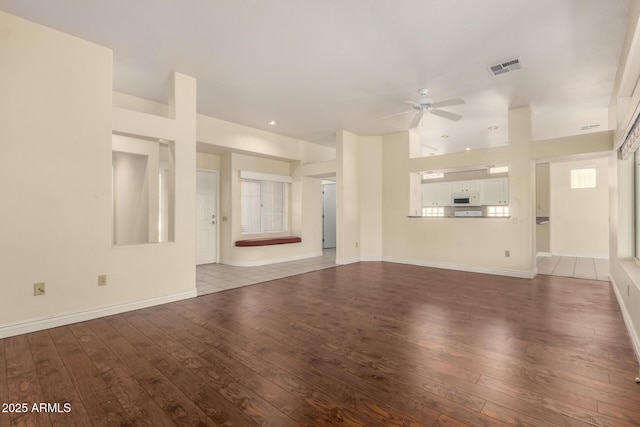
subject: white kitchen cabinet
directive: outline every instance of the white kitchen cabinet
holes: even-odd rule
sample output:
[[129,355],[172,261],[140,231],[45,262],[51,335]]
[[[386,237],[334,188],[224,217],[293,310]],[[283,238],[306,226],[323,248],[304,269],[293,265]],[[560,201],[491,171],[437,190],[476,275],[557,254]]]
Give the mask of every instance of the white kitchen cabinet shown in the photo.
[[508,178],[495,178],[491,179],[480,180],[480,199],[482,205],[494,206],[509,205],[508,182]]
[[450,182],[446,182],[442,183],[432,183],[422,184],[422,203],[423,207],[442,206],[451,206],[451,200],[452,186]]
[[472,180],[470,181],[461,181],[451,182],[452,186],[451,190],[453,193],[472,192],[479,192],[479,180]]

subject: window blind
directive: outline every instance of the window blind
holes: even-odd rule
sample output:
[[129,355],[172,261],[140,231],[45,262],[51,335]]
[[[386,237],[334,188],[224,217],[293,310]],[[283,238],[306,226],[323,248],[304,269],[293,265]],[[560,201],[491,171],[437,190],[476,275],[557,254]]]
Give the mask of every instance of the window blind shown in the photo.
[[243,179],[241,181],[241,230],[243,234],[255,234],[281,232],[286,230],[287,226],[286,216],[287,194],[287,183],[283,182],[266,181]]

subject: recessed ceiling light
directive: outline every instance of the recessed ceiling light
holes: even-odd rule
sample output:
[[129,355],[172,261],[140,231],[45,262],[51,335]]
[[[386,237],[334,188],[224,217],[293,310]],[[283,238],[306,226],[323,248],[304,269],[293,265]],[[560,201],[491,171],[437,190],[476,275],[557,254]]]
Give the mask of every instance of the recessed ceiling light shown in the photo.
[[273,120],[272,120],[267,123],[271,126],[273,126],[277,125],[277,122]]
[[470,151],[470,147],[468,147],[464,150],[466,151]]
[[498,126],[491,126],[487,128],[489,129],[487,130],[492,131],[496,131],[498,128]]
[[442,139],[446,139],[449,138],[449,135],[444,134],[442,135],[441,136]]

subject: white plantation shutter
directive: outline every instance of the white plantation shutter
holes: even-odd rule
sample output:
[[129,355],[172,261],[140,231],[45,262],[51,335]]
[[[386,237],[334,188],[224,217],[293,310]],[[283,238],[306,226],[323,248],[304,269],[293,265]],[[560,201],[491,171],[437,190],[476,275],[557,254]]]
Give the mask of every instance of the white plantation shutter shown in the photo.
[[261,210],[261,183],[257,181],[242,180],[241,183],[241,230],[242,234],[261,233],[261,222],[260,218]]
[[241,229],[243,234],[252,234],[282,232],[287,229],[286,214],[287,192],[287,183],[283,182],[265,181],[243,179],[241,182],[241,210],[242,214],[241,223]]

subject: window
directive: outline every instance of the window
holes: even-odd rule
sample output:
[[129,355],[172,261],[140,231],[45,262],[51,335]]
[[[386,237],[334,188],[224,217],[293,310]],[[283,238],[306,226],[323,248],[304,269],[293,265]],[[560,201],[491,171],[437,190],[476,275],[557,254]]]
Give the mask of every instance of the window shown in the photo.
[[596,168],[584,168],[580,169],[571,169],[571,189],[596,188]]
[[287,203],[288,183],[284,182],[271,181],[251,179],[241,179],[241,228],[242,234],[254,234],[284,232],[287,228]]
[[426,207],[424,208],[423,209],[423,216],[432,217],[444,217],[444,208],[442,207]]
[[508,166],[495,166],[489,168],[489,174],[495,174],[504,173],[508,173]]
[[509,207],[507,206],[488,206],[487,209],[487,216],[490,217],[508,217],[509,215]]
[[640,260],[640,150],[636,150],[634,154],[634,211],[635,253],[635,257]]

